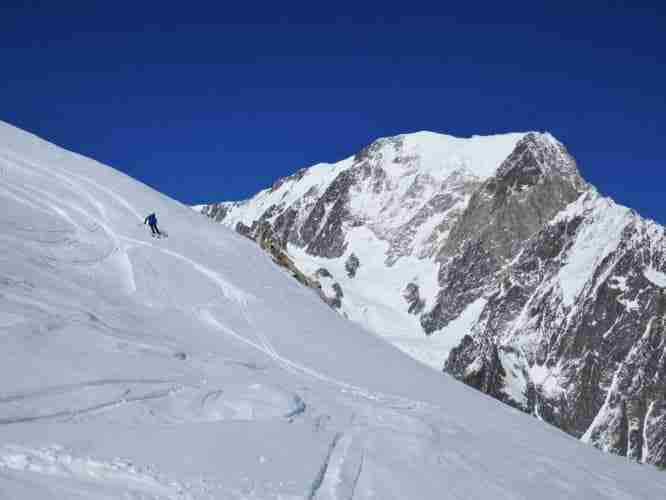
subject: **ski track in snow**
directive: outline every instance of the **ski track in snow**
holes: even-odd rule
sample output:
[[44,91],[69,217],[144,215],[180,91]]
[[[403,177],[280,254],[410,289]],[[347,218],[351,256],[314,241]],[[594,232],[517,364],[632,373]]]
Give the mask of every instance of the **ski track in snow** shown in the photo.
[[[313,369],[290,360],[278,354],[265,334],[253,324],[250,318],[246,316],[247,320],[260,340],[260,344],[251,341],[221,323],[206,309],[200,309],[199,316],[202,320],[215,328],[266,355],[289,373],[303,375],[337,388],[343,393],[355,398],[359,398],[373,402],[381,402],[397,409],[408,410],[432,408],[433,406],[425,402],[413,400],[398,396],[382,393],[377,391],[371,392],[364,388],[338,380]],[[307,407],[303,401],[302,407],[293,415],[301,414]]]
[[[120,241],[136,246],[146,247],[177,259],[190,265],[198,272],[208,278],[218,286],[225,298],[232,300],[240,305],[249,324],[254,326],[246,312],[249,302],[255,298],[232,285],[217,273],[203,265],[175,251],[124,235],[118,235],[107,225],[93,218],[93,222],[97,222],[115,243],[114,247],[106,254],[99,258],[92,260],[88,263],[98,263],[109,258],[113,253],[121,249],[126,261],[126,275],[132,291],[136,290],[131,261],[127,253],[129,245],[121,246]],[[360,387],[333,379],[317,371],[289,360],[278,354],[266,335],[255,326],[254,331],[260,343],[256,344],[219,323],[207,309],[200,309],[198,314],[206,323],[211,324],[263,353],[275,361],[287,371],[293,373],[300,373],[339,387],[345,391],[372,399],[383,398],[396,399],[392,395],[372,394]],[[111,190],[86,177],[67,171],[68,178],[49,169],[49,172],[95,206],[100,215],[106,219],[107,215],[104,206],[79,184],[72,182],[72,178],[88,183],[95,189],[104,193],[120,205],[139,221],[143,218],[130,202]],[[58,213],[80,231],[81,226],[63,210],[51,202],[48,207]],[[85,217],[91,217],[84,209],[74,204],[67,204],[70,209]],[[34,168],[44,171],[45,169],[39,165],[21,158],[19,161]],[[47,199],[51,195],[43,190],[36,190]]]
[[[13,158],[4,154],[5,161],[14,161],[24,165],[45,175],[56,179],[80,199],[85,199],[96,211],[99,217],[94,217],[84,207],[63,198],[56,198],[46,190],[33,186],[13,186],[15,190],[22,192],[25,198],[22,202],[45,213],[56,213],[74,228],[75,233],[95,234],[100,226],[110,243],[108,249],[101,254],[90,258],[79,258],[70,260],[53,258],[54,261],[78,265],[97,265],[107,260],[115,258],[117,266],[121,271],[124,277],[125,289],[127,293],[133,293],[137,290],[132,266],[125,247],[121,245],[118,237],[109,225],[107,211],[102,203],[79,184],[71,180],[74,178],[92,183],[96,189],[108,194],[136,217],[140,217],[135,209],[122,197],[114,195],[112,191],[91,180],[68,171],[64,174],[60,173],[57,168],[46,168],[22,158]],[[73,214],[88,220],[89,224],[78,223]],[[29,194],[31,190],[39,195],[37,204],[31,201],[36,197]],[[62,242],[73,241],[68,238],[63,238]]]
[[[192,266],[200,273],[207,277],[219,287],[226,298],[233,300],[245,307],[253,297],[227,282],[217,273],[203,265],[175,251],[153,245],[153,244],[114,232],[107,223],[93,217],[83,208],[71,202],[54,199],[48,191],[33,187],[32,189],[45,199],[53,200],[46,204],[45,211],[51,210],[57,213],[79,231],[84,230],[89,232],[93,231],[96,225],[101,226],[113,243],[112,248],[102,255],[88,260],[79,259],[71,261],[72,264],[98,264],[112,257],[115,252],[120,254],[119,266],[124,272],[128,290],[131,294],[136,291],[136,284],[131,260],[127,252],[129,246],[120,244],[121,241],[137,246],[147,247],[180,260]],[[138,211],[128,200],[91,179],[69,171],[65,176],[52,169],[48,169],[48,173],[70,188],[76,194],[88,200],[96,209],[101,218],[108,222],[107,211],[103,205],[83,187],[71,179],[87,183],[95,189],[105,194],[132,215],[137,221],[142,222],[143,218]],[[90,227],[83,226],[58,205],[58,202],[81,216],[91,220]],[[46,173],[46,169],[37,164],[21,158],[17,161]]]
[[[256,327],[248,315],[244,313],[246,320],[252,326],[255,333],[258,336],[263,347],[253,344],[253,346],[274,360],[287,371],[293,373],[299,373],[339,388],[344,392],[370,400],[375,401],[390,401],[410,407],[424,407],[428,406],[426,403],[379,392],[371,392],[364,388],[338,380],[338,379],[328,376],[321,372],[290,360],[278,354],[266,334]],[[239,335],[233,332],[234,337],[239,337]],[[225,328],[226,333],[231,330]]]
[[[113,408],[122,405],[149,401],[168,397],[182,390],[186,386],[178,384],[161,389],[138,395],[130,395],[131,390],[127,389],[120,397],[104,400],[93,405],[77,408],[67,408],[62,410],[34,415],[26,415],[7,418],[0,418],[0,425],[7,425],[53,419],[72,419],[87,414]],[[149,381],[120,382],[108,380],[66,385],[33,392],[13,395],[0,399],[0,404],[12,403],[41,397],[71,393],[91,387],[112,386],[128,384],[153,384]],[[162,382],[158,382],[153,385],[162,385]]]
[[51,395],[65,394],[89,387],[93,387],[108,386],[126,384],[148,384],[152,385],[165,384],[173,384],[177,382],[159,379],[102,379],[93,381],[83,382],[50,387],[30,392],[24,392],[6,396],[0,396],[0,404],[7,403]]
[[319,500],[352,500],[362,472],[365,457],[364,452],[360,447],[351,433],[336,435],[331,445],[320,473],[313,485],[311,498]]
[[223,278],[217,273],[210,269],[181,254],[171,250],[157,246],[148,242],[142,241],[131,237],[121,236],[122,240],[137,246],[147,247],[175,258],[190,265],[198,272],[208,278],[218,286],[225,298],[234,301],[243,307],[247,307],[248,303],[254,299],[253,296],[240,290]]
[[332,456],[342,435],[343,434],[337,433],[334,437],[330,444],[323,463],[319,471],[314,480],[307,498],[310,500],[316,499],[319,491],[326,477]]
[[114,192],[89,178],[69,172],[69,175],[73,176],[82,181],[87,183],[96,189],[106,194],[124,208],[137,219],[137,221],[141,222],[145,219],[128,200]]

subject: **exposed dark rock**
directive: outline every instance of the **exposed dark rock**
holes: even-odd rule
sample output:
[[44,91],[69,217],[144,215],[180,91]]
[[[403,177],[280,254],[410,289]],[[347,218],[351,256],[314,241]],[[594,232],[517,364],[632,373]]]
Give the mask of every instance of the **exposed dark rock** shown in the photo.
[[348,258],[345,264],[345,268],[348,277],[353,278],[356,276],[356,273],[360,265],[360,261],[357,256],[353,253],[351,253]]
[[307,173],[307,169],[304,168],[299,170],[293,174],[289,176],[281,178],[274,182],[270,189],[273,191],[277,191],[284,184],[291,181],[296,182],[303,178],[303,176]]
[[241,222],[238,222],[235,228],[238,233],[251,239],[254,239],[253,232],[253,228],[248,226]]
[[347,170],[338,175],[321,197],[317,201],[301,229],[302,240],[307,244],[306,250],[309,254],[320,257],[337,258],[344,254],[347,247],[343,230],[344,223],[352,218],[348,209],[349,191],[354,182],[354,171]]
[[295,224],[298,218],[298,213],[294,208],[289,207],[278,215],[273,226],[275,232],[279,239],[282,246],[286,247],[288,242],[298,242],[298,234],[295,228]]
[[333,290],[334,294],[332,297],[322,294],[323,300],[331,307],[335,309],[340,309],[342,305],[342,301],[344,294],[342,288],[339,284],[340,283],[334,282],[331,287]]
[[205,206],[201,213],[213,219],[217,222],[223,222],[225,219],[228,213],[233,207],[239,204],[236,202],[224,202],[226,203],[221,203],[209,205]]
[[293,261],[287,254],[283,247],[281,242],[274,232],[270,223],[266,221],[252,223],[252,228],[240,222],[236,224],[236,228],[237,232],[253,240],[264,250],[268,253],[277,264],[285,269],[298,281],[304,285],[316,289],[321,288],[321,285],[315,280],[307,276],[297,268]]
[[403,295],[408,305],[408,313],[417,315],[421,313],[425,307],[425,302],[420,296],[419,286],[413,283],[408,283],[404,290]]
[[330,272],[325,268],[319,268],[315,273],[316,276],[319,277],[332,278],[332,276]]

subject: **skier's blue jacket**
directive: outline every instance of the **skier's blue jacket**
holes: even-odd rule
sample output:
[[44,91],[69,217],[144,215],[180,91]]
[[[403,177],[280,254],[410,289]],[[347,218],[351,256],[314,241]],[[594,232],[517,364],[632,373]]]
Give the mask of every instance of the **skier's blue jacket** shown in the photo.
[[153,213],[149,214],[144,221],[144,224],[147,223],[152,226],[157,224],[157,219],[155,214]]

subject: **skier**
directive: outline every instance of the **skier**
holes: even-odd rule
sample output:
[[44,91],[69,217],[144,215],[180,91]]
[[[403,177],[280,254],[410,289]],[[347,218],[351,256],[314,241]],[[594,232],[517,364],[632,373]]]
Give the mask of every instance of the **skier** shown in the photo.
[[154,236],[161,236],[161,234],[157,226],[157,219],[155,213],[152,213],[146,217],[144,221],[144,226],[147,222],[148,223],[151,229],[153,237]]

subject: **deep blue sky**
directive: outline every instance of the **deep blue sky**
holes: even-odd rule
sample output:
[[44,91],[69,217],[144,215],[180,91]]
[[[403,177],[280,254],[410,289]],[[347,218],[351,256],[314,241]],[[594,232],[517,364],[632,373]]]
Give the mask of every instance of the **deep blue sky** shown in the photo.
[[439,2],[439,8],[416,2],[220,2],[86,2],[3,1],[0,5],[0,118],[63,146],[105,162],[182,201],[190,203],[246,197],[299,168],[322,161],[336,161],[355,152],[377,137],[425,129],[465,136],[510,131],[549,130],[570,148],[586,178],[612,197],[650,217],[666,222],[665,118],[666,114],[666,11],[661,2],[529,2]]

